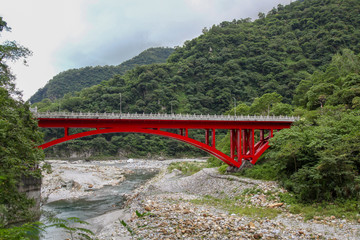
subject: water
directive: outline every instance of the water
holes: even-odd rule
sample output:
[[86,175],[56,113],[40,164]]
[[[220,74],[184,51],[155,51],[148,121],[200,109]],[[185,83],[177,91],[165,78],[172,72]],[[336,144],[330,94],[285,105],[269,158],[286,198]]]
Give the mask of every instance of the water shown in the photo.
[[[155,176],[157,172],[155,171],[139,170],[135,170],[133,174],[129,175],[125,175],[125,180],[117,186],[106,186],[102,189],[96,190],[94,195],[85,197],[80,199],[70,200],[63,200],[52,202],[43,206],[42,211],[53,213],[58,218],[65,219],[71,217],[76,217],[84,221],[91,218],[99,216],[111,211],[122,208],[125,200],[123,194],[128,194],[147,180]],[[64,239],[63,229],[52,228],[48,228],[47,231],[41,239],[44,240],[53,240]],[[44,217],[42,217],[41,221],[46,222]]]

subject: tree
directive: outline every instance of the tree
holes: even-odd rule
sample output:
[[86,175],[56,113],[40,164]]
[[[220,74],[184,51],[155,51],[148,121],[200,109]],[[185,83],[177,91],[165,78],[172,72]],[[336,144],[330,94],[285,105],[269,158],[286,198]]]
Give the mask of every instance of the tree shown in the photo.
[[313,125],[306,121],[301,121],[291,128],[281,131],[270,141],[272,148],[268,155],[273,164],[277,164],[281,169],[279,177],[285,186],[297,194],[298,198],[304,201],[318,200],[316,201],[352,198],[360,199],[360,176],[359,147],[358,142],[360,123],[359,111],[350,112],[342,110],[338,108],[324,108],[319,116]]
[[[14,41],[6,41],[0,47],[0,87],[7,89],[11,93],[15,93],[15,87],[14,80],[15,78],[6,62],[9,61],[16,61],[20,59],[24,59],[24,64],[26,64],[25,58],[30,55],[31,55],[31,51],[24,47],[18,44]],[[3,19],[4,18],[0,17],[0,34],[4,30],[10,31],[11,29]],[[20,94],[20,92],[16,92],[16,94]]]
[[[29,105],[22,102],[20,92],[16,91],[14,81],[15,78],[7,64],[8,60],[14,61],[23,58],[25,59],[31,52],[27,49],[18,45],[14,42],[5,42],[0,48],[0,112],[0,210],[0,227],[19,220],[23,220],[29,217],[29,208],[33,205],[33,201],[27,198],[24,193],[19,193],[18,188],[22,183],[22,178],[31,177],[41,178],[41,172],[38,167],[40,161],[44,159],[43,151],[35,147],[42,143],[42,134],[38,131],[37,124],[29,110]],[[0,30],[11,30],[0,16]]]
[[281,102],[283,97],[277,93],[273,92],[275,93],[269,93],[265,94],[261,97],[260,98],[256,98],[251,106],[250,110],[250,114],[256,114],[265,115],[263,114],[269,115],[270,113],[270,109],[274,104],[279,103]]
[[270,112],[271,115],[280,116],[280,115],[284,116],[288,116],[292,115],[293,109],[293,107],[291,105],[283,103],[275,103],[273,107]]

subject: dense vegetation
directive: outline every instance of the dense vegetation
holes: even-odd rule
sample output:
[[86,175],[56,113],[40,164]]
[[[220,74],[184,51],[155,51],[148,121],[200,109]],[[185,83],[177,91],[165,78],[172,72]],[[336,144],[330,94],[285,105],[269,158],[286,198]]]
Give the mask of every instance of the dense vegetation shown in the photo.
[[[203,34],[193,40],[187,41],[170,56],[166,64],[155,64],[137,67],[122,76],[118,75],[100,84],[66,96],[53,102],[45,100],[37,104],[40,111],[57,111],[59,108],[64,111],[119,112],[119,94],[122,93],[122,112],[143,112],[147,113],[168,112],[204,114],[219,114],[231,111],[235,98],[240,108],[237,113],[245,113],[251,104],[255,104],[248,114],[290,114],[293,108],[288,104],[292,103],[296,88],[303,79],[307,79],[317,70],[324,70],[330,62],[333,55],[344,48],[358,52],[360,35],[359,2],[354,0],[339,1],[335,0],[319,0],[317,1],[297,1],[285,6],[280,5],[267,14],[259,13],[259,19],[253,22],[248,19],[235,20],[231,22],[224,22],[203,30]],[[126,135],[122,134],[86,138],[91,141],[82,142],[78,139],[75,144],[67,143],[49,149],[47,154],[68,156],[73,152],[83,149],[91,155],[151,156],[156,155],[169,155],[191,150],[193,155],[200,152],[186,145],[157,137],[143,136],[138,134]],[[267,100],[261,97],[265,94],[280,94],[274,100],[278,108],[262,108]],[[46,132],[46,141],[62,134],[58,131],[50,130]],[[147,144],[140,144],[145,140]],[[301,101],[296,98],[295,102]]]
[[[237,102],[237,114],[272,114],[276,115],[293,114],[302,117],[291,129],[279,131],[271,141],[272,147],[254,168],[244,171],[243,175],[265,179],[278,180],[302,202],[350,200],[352,210],[359,210],[360,188],[360,146],[358,142],[360,135],[360,29],[360,2],[353,0],[306,0],[295,2],[287,6],[280,5],[266,14],[260,13],[258,20],[243,19],[225,22],[203,30],[203,34],[197,38],[186,42],[183,47],[177,47],[166,63],[135,66],[164,60],[172,50],[166,48],[161,54],[155,49],[150,49],[148,53],[130,60],[118,75],[113,76],[115,67],[92,67],[68,71],[58,75],[58,82],[48,95],[42,95],[36,104],[40,111],[55,111],[59,109],[66,111],[119,112],[119,95],[122,94],[122,112],[166,112],[206,114],[234,114],[234,97]],[[32,52],[14,42],[4,42],[0,48],[0,237],[12,238],[26,237],[31,229],[39,227],[34,225],[18,229],[6,229],[2,227],[20,219],[29,220],[31,215],[28,209],[34,203],[17,190],[22,178],[29,176],[40,177],[39,163],[43,158],[43,153],[35,147],[43,141],[29,110],[29,106],[20,100],[21,94],[15,89],[14,78],[6,62],[25,58]],[[159,137],[136,134],[109,134],[104,136],[86,137],[87,141],[77,140],[51,148],[47,154],[68,156],[74,153],[95,156],[134,156],[138,157],[196,155],[202,154],[199,150],[178,142]],[[225,152],[229,151],[229,136],[220,131],[218,137],[225,136],[216,146]],[[59,130],[45,130],[45,141],[63,135]],[[84,89],[87,80],[96,78],[100,81],[108,78],[100,84]],[[68,92],[61,84],[68,84],[70,80],[73,91],[78,84],[78,92]],[[189,135],[203,141],[203,132],[192,131]],[[0,31],[11,30],[0,16]],[[209,161],[214,165],[222,165],[220,161],[213,158]]]
[[[356,140],[359,136],[359,108],[360,104],[359,71],[360,27],[360,2],[355,0],[307,0],[294,2],[286,6],[279,5],[267,14],[259,13],[259,19],[253,22],[248,19],[235,20],[231,22],[223,22],[208,29],[204,28],[202,36],[185,42],[183,47],[177,47],[165,64],[154,64],[138,67],[122,75],[118,75],[98,85],[70,94],[53,102],[46,100],[36,104],[40,111],[55,111],[60,108],[65,111],[119,112],[119,94],[122,93],[122,112],[166,113],[217,114],[225,113],[234,114],[234,97],[237,103],[237,114],[272,114],[276,115],[293,114],[303,117],[292,129],[282,131],[276,135],[272,142],[273,147],[259,163],[263,163],[244,173],[248,175],[278,179],[289,189],[296,193],[300,200],[330,200],[338,198],[359,198],[359,147]],[[89,155],[130,156],[150,157],[155,155],[176,156],[181,152],[194,155],[201,154],[198,150],[183,144],[170,140],[138,134],[110,134],[105,136],[88,137],[86,141],[77,140],[59,145],[48,150],[47,154],[68,156],[75,152],[81,153],[85,149]],[[57,130],[46,130],[46,141],[63,134]],[[218,141],[218,148],[228,152],[228,135],[222,141]],[[203,140],[203,133],[189,132],[198,139]],[[212,159],[212,164],[222,164]]]
[[[251,169],[246,170],[242,174],[246,176],[270,180],[280,180],[284,186],[296,194],[297,199],[303,201],[317,201],[341,199],[360,199],[360,147],[359,143],[360,129],[360,55],[355,55],[351,50],[343,50],[342,52],[333,56],[332,61],[324,71],[318,71],[301,81],[296,90],[294,112],[302,117],[300,121],[296,122],[291,128],[279,131],[271,141],[271,149],[265,155],[260,164]],[[229,136],[225,137],[219,147],[225,151],[229,152]],[[217,160],[213,158],[209,161],[214,165],[222,164]],[[269,110],[276,110],[276,105]]]
[[56,99],[61,98],[66,94],[82,90],[84,88],[99,84],[101,81],[109,79],[116,74],[124,74],[125,72],[138,66],[156,63],[164,63],[168,57],[175,49],[170,48],[151,48],[144,51],[137,56],[116,66],[104,66],[88,67],[77,69],[73,69],[62,72],[53,77],[44,87],[40,89],[28,100],[33,103],[42,101],[44,99],[48,99],[45,101],[52,101]]
[[303,80],[297,89],[297,93],[302,95],[297,95],[299,111],[303,111],[304,119],[295,124],[291,129],[280,132],[271,142],[274,146],[267,157],[278,166],[279,175],[285,186],[294,192],[303,200],[332,200],[338,198],[360,198],[360,147],[359,143],[360,129],[360,107],[359,103],[360,97],[360,57],[347,50],[342,53],[334,56],[332,62],[324,72],[316,72],[308,79]]
[[[0,142],[0,228],[17,221],[32,218],[29,209],[33,204],[33,200],[28,200],[24,193],[19,193],[18,188],[22,183],[22,178],[30,176],[40,178],[41,172],[38,166],[40,161],[44,158],[43,151],[35,147],[43,142],[42,135],[38,130],[36,121],[33,118],[29,110],[29,105],[19,100],[21,97],[20,93],[15,89],[14,78],[7,63],[9,61],[14,61],[26,58],[31,52],[14,41],[10,42],[8,41],[0,45]],[[4,30],[10,30],[5,21],[0,16],[0,33]]]

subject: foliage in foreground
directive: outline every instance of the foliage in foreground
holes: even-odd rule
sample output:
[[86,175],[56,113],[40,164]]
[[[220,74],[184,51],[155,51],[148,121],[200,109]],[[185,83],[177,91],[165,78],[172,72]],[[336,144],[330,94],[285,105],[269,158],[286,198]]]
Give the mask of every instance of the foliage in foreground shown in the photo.
[[85,221],[83,221],[76,217],[68,217],[70,218],[62,219],[56,218],[52,218],[49,220],[53,223],[47,226],[48,227],[54,227],[62,229],[66,232],[71,240],[76,239],[84,239],[91,240],[94,235],[94,233],[90,230],[79,225],[88,225],[90,224]]
[[67,234],[68,239],[74,240],[77,239],[84,239],[91,240],[94,235],[92,231],[86,228],[82,227],[82,225],[88,225],[88,222],[83,221],[76,217],[71,217],[64,219],[50,217],[48,218],[49,224],[46,225],[40,222],[28,223],[24,224],[21,226],[17,226],[9,228],[0,228],[0,240],[32,240],[39,239],[46,230],[47,228],[51,228],[53,227],[61,229]]
[[41,233],[45,231],[44,226],[43,224],[39,222],[34,222],[36,223],[28,223],[24,224],[21,226],[9,228],[0,228],[0,240],[28,240],[39,239],[39,235],[41,235]]

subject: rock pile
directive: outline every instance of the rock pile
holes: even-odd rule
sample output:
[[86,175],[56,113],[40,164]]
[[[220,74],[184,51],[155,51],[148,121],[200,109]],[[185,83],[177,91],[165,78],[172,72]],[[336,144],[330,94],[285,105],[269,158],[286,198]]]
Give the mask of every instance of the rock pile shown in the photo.
[[[183,176],[178,172],[168,173],[164,172],[146,186],[134,194],[126,210],[130,216],[126,218],[122,218],[107,227],[96,236],[100,239],[236,239],[353,239],[360,239],[360,224],[333,218],[313,220],[305,222],[302,216],[289,213],[286,204],[280,202],[277,194],[286,191],[273,182],[267,182],[221,175],[217,173],[216,169],[205,169],[200,172],[191,176]],[[200,200],[209,196],[215,199],[232,199],[239,208],[248,208],[277,209],[279,214],[275,217],[253,217],[232,213],[217,206],[210,206],[206,204],[198,204],[194,199]],[[126,227],[118,221],[124,220]]]

